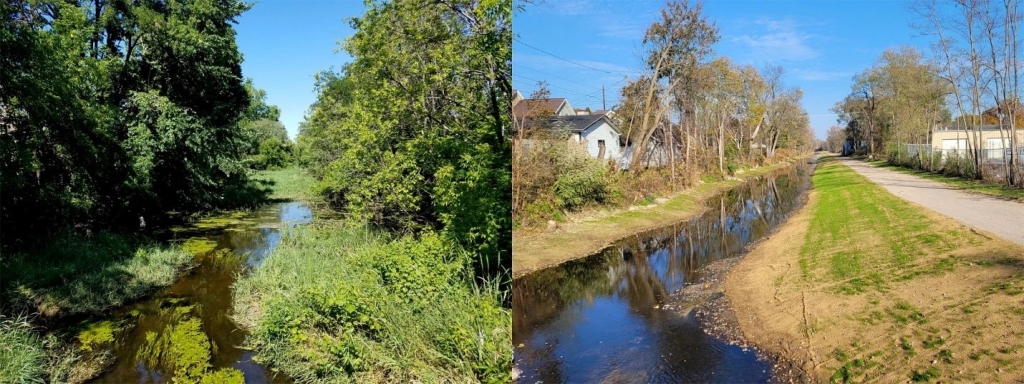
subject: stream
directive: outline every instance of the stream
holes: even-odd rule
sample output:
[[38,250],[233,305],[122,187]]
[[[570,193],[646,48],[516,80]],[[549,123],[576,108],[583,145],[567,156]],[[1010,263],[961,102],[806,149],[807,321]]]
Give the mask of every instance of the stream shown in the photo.
[[708,334],[696,310],[703,302],[692,302],[678,310],[678,291],[703,281],[710,264],[741,256],[750,244],[768,235],[804,202],[814,165],[803,163],[750,179],[735,188],[708,200],[709,210],[695,218],[623,239],[597,254],[526,275],[513,283],[513,328],[514,366],[522,371],[518,383],[641,382],[768,382],[771,377],[770,363],[751,349],[731,344]]
[[[172,345],[195,345],[195,361],[209,360],[211,370],[233,368],[241,371],[247,383],[290,383],[284,375],[275,375],[252,360],[253,352],[241,349],[247,334],[232,322],[232,285],[239,274],[258,267],[281,240],[282,228],[312,222],[312,210],[302,201],[272,204],[255,211],[205,219],[191,225],[174,228],[164,235],[167,241],[178,243],[196,254],[198,266],[170,286],[143,301],[125,307],[115,312],[112,321],[119,323],[116,339],[112,344],[113,367],[91,382],[98,383],[165,383],[173,380],[176,368],[183,363],[167,358]],[[197,330],[179,326],[190,322],[199,325]],[[208,353],[203,355],[204,344]],[[208,341],[203,343],[204,334]]]

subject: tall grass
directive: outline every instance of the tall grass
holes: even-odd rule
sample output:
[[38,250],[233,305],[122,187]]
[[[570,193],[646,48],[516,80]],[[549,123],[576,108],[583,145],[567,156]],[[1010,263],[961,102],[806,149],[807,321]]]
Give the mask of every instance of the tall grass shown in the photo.
[[57,236],[36,251],[5,256],[2,265],[5,277],[0,288],[0,298],[6,313],[37,313],[49,317],[98,312],[122,305],[147,293],[158,287],[171,284],[183,268],[193,259],[193,255],[175,247],[157,245],[145,240],[104,232],[90,237],[66,234]]
[[315,198],[313,191],[314,180],[310,174],[302,168],[296,167],[285,168],[285,169],[261,171],[256,174],[255,179],[268,183],[271,189],[270,198],[274,199],[291,200],[311,200]]
[[302,382],[467,382],[471,381],[506,382],[510,380],[511,360],[511,312],[500,305],[500,298],[493,285],[472,283],[472,269],[465,254],[447,244],[436,235],[427,234],[418,239],[408,237],[393,240],[364,229],[328,224],[294,230],[286,235],[281,244],[259,270],[240,279],[235,286],[236,321],[251,330],[249,341],[258,352],[257,359]]
[[33,331],[32,327],[24,317],[12,318],[0,318],[0,383],[42,383],[46,366],[47,352],[40,337]]

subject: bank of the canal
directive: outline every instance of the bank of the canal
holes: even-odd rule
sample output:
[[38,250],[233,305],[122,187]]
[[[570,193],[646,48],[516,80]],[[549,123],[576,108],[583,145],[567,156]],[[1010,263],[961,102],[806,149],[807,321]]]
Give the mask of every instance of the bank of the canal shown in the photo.
[[620,382],[767,382],[771,377],[773,364],[750,348],[731,343],[709,327],[723,326],[707,308],[709,303],[720,303],[721,293],[712,287],[749,245],[767,236],[803,203],[813,165],[805,160],[794,165],[751,177],[727,190],[706,198],[707,210],[698,216],[651,230],[631,234],[596,254],[530,273],[513,282],[513,337],[515,366],[522,382]]
[[736,177],[725,180],[700,184],[675,195],[667,197],[664,203],[599,213],[575,222],[561,223],[556,231],[541,233],[527,233],[518,230],[513,233],[513,278],[517,279],[530,273],[594,254],[612,245],[614,241],[646,231],[652,230],[696,217],[708,209],[706,201],[741,184],[749,179],[763,176],[807,161],[810,156],[801,156],[774,164],[739,172]]
[[259,266],[281,240],[282,232],[287,227],[309,223],[313,220],[313,213],[307,203],[291,201],[271,204],[252,212],[211,217],[186,226],[175,227],[165,235],[168,242],[181,244],[195,253],[197,266],[172,285],[141,301],[119,309],[99,323],[111,324],[111,341],[96,346],[113,359],[113,366],[91,382],[98,383],[164,383],[186,378],[198,382],[195,371],[205,375],[219,374],[222,380],[243,378],[245,382],[272,383],[286,383],[291,381],[282,375],[277,375],[252,360],[253,352],[242,349],[247,334],[232,321],[232,286],[239,275]]

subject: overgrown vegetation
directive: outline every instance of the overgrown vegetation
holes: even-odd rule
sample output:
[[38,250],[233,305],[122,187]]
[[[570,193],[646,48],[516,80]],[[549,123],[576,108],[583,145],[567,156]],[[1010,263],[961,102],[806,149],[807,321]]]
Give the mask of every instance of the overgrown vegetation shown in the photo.
[[314,187],[315,181],[306,170],[293,166],[287,168],[274,170],[262,171],[256,174],[255,179],[267,182],[270,186],[271,192],[268,197],[272,199],[289,200],[310,200],[318,198],[314,193]]
[[387,235],[360,228],[346,228],[332,223],[316,227],[304,228],[288,233],[273,255],[259,270],[236,283],[235,305],[237,321],[251,329],[250,343],[259,351],[257,359],[301,381],[308,382],[464,382],[468,381],[507,382],[511,371],[511,311],[502,307],[502,295],[497,283],[474,284],[471,255],[437,234],[393,239]]
[[[317,76],[318,98],[297,137],[296,161],[315,179],[312,190],[348,217],[343,223],[321,223],[291,231],[258,271],[237,281],[235,288],[235,319],[251,332],[248,342],[257,352],[256,359],[302,382],[508,382],[511,378],[511,310],[505,308],[511,265],[510,191],[496,186],[510,185],[509,106],[511,102],[511,0],[437,2],[418,0],[371,1],[364,16],[349,21],[356,32],[341,45],[353,59],[340,73],[324,72]],[[302,178],[295,169],[262,174],[280,181]],[[282,195],[301,195],[304,187],[297,185]],[[571,204],[575,190],[564,194]]]
[[556,125],[547,119],[554,113],[544,102],[551,96],[544,82],[528,99],[518,101],[513,148],[512,217],[517,226],[527,228],[588,206],[611,207],[634,204],[692,186],[702,179],[720,179],[733,175],[740,169],[774,163],[807,152],[815,145],[807,114],[801,106],[802,90],[784,85],[782,67],[771,66],[762,70],[733,63],[728,57],[715,57],[713,48],[719,39],[718,27],[702,13],[702,4],[685,1],[670,1],[643,35],[641,76],[628,80],[621,90],[621,102],[609,116],[621,130],[620,144],[625,149],[621,158],[590,158],[579,144],[565,139]]
[[511,268],[511,219],[508,214],[511,198],[509,189],[495,186],[510,185],[510,157],[511,53],[512,0],[435,2],[420,0],[373,1],[364,15],[349,22],[355,31],[341,46],[354,59],[339,73],[325,72],[318,76],[318,98],[297,137],[299,160],[317,180],[318,192],[339,209],[346,211],[352,218],[394,231],[438,231],[448,240],[472,252],[482,275],[500,274]]
[[39,335],[33,331],[32,327],[25,318],[6,318],[0,317],[0,383],[26,383],[41,382],[44,376],[48,354]]
[[186,265],[193,259],[194,255],[176,247],[158,245],[139,236],[133,237],[104,232],[89,237],[65,234],[51,238],[49,244],[35,251],[6,256],[0,264],[5,276],[0,286],[0,302],[3,313],[37,313],[48,318],[76,314],[96,314],[138,298],[156,288],[172,283]]
[[140,215],[152,223],[169,211],[191,211],[253,204],[262,198],[261,188],[250,183],[246,170],[250,163],[271,164],[270,156],[248,162],[273,129],[263,129],[261,124],[277,118],[273,108],[265,105],[262,92],[243,82],[233,21],[251,6],[241,1],[173,0],[133,3],[105,0],[97,1],[7,1],[0,4],[0,51],[5,52],[0,72],[0,180],[5,189],[0,199],[0,220],[6,223],[0,243],[5,250],[31,248],[55,232],[138,227]]

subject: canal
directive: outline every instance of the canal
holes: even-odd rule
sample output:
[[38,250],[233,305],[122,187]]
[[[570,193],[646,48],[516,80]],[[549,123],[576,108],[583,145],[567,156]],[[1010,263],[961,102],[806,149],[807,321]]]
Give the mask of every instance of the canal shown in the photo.
[[771,374],[769,363],[752,349],[730,344],[707,333],[696,309],[703,303],[695,302],[680,309],[673,299],[682,289],[702,282],[710,264],[741,256],[750,244],[768,235],[804,202],[814,164],[801,163],[763,176],[752,178],[731,190],[708,200],[709,210],[692,219],[622,239],[600,253],[529,274],[513,282],[513,324],[514,366],[521,371],[519,383],[634,382],[768,382]]

